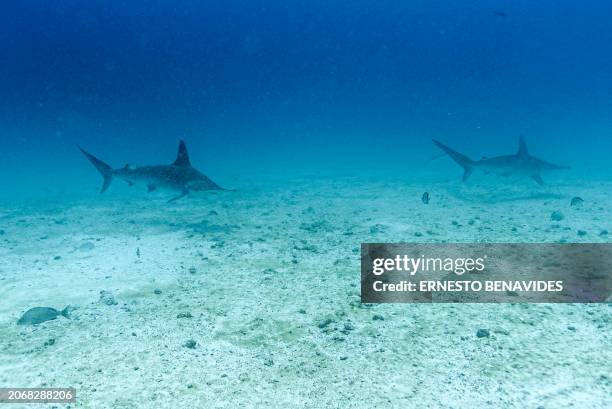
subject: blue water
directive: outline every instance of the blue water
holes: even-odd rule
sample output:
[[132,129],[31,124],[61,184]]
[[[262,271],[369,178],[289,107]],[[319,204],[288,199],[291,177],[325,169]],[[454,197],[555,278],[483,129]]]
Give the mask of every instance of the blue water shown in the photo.
[[[320,1],[225,1],[221,4],[193,1],[142,1],[132,2],[26,1],[4,6],[0,22],[0,45],[3,62],[0,66],[0,177],[3,195],[35,193],[43,183],[52,191],[89,188],[86,179],[96,178],[90,190],[98,189],[97,174],[74,148],[78,142],[114,166],[171,162],[179,138],[185,138],[199,168],[221,180],[274,173],[373,174],[384,171],[399,177],[431,168],[428,160],[438,153],[429,139],[437,138],[473,157],[516,152],[518,135],[525,134],[532,152],[552,161],[573,166],[563,177],[610,178],[612,171],[608,162],[611,147],[612,31],[609,26],[612,4],[604,1],[513,1],[407,1]],[[433,168],[457,173],[453,163],[442,161]]]
[[[290,408],[503,407],[610,408],[610,305],[471,304],[457,305],[363,305],[359,299],[360,243],[375,242],[610,243],[612,196],[612,1],[529,0],[366,0],[234,0],[212,1],[184,0],[24,0],[2,3],[0,23],[0,300],[0,387],[76,386],[78,407],[149,408],[269,407]],[[186,141],[193,165],[217,183],[236,192],[194,192],[170,205],[165,202],[178,194],[130,187],[118,179],[100,196],[101,177],[76,146],[80,146],[114,167],[173,163],[180,138]],[[527,176],[518,180],[476,173],[462,185],[462,169],[431,142],[433,138],[474,159],[516,153],[522,134],[532,155],[571,168],[543,175],[543,187]],[[15,325],[23,313],[36,306],[62,310],[68,305],[72,316],[26,327]]]

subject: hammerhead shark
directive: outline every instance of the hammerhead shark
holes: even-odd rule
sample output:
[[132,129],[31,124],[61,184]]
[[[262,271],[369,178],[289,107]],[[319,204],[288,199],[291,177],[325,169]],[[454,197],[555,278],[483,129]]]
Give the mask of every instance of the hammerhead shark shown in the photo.
[[540,185],[544,184],[541,176],[541,172],[556,170],[569,169],[569,167],[556,165],[530,155],[524,139],[521,135],[519,139],[519,148],[517,153],[513,155],[506,155],[488,158],[484,157],[480,160],[473,160],[434,139],[432,142],[447,154],[464,169],[463,179],[464,183],[472,174],[474,169],[478,169],[487,174],[494,174],[506,177],[514,175],[525,177],[530,177]]
[[205,175],[192,167],[184,140],[180,140],[176,159],[171,165],[161,165],[134,167],[126,164],[123,168],[115,169],[86,151],[79,146],[80,151],[84,154],[100,173],[103,178],[103,184],[101,189],[101,193],[106,191],[115,177],[125,180],[131,186],[139,182],[143,182],[147,184],[148,192],[152,192],[160,188],[164,188],[174,190],[181,193],[168,201],[172,202],[179,199],[187,195],[192,191],[221,190],[227,190],[218,185]]

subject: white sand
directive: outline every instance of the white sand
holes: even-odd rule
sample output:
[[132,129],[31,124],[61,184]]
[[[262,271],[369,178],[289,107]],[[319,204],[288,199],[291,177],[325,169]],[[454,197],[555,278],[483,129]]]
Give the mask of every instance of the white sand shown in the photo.
[[[232,193],[200,194],[168,206],[160,194],[131,196],[126,202],[117,193],[64,205],[0,207],[0,306],[0,387],[76,386],[78,408],[299,408],[491,407],[524,408],[611,408],[611,311],[608,305],[360,305],[359,243],[364,242],[446,241],[451,242],[610,242],[612,235],[600,236],[602,230],[612,231],[612,184],[590,183],[526,189],[524,184],[491,193],[486,184],[464,187],[454,182],[430,187],[397,182],[382,183],[348,180],[296,180],[291,184],[271,183]],[[31,328],[14,325],[26,309],[36,306],[64,307],[67,303],[75,307],[71,320],[61,318]],[[113,292],[118,305],[106,305],[98,301],[100,290]],[[568,201],[576,194],[586,199],[582,209],[571,208]],[[423,205],[419,198],[426,189],[433,196],[430,205]],[[554,223],[549,218],[553,210],[561,211],[566,219]],[[479,328],[489,329],[492,337],[479,339],[475,335]],[[198,342],[195,350],[182,346],[189,338]],[[319,324],[328,318],[333,322],[321,329]],[[189,311],[191,318],[176,318]]]

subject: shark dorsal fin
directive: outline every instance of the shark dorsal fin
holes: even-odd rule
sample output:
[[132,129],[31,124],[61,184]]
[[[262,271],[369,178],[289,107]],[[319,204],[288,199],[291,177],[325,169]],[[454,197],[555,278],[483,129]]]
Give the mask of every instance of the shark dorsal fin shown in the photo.
[[529,155],[528,152],[527,146],[525,140],[523,136],[520,136],[519,139],[519,147],[518,151],[517,156],[521,157],[525,157]]
[[173,164],[174,166],[187,167],[191,167],[191,165],[189,157],[186,146],[183,140],[180,140],[178,152],[177,157],[174,163]]

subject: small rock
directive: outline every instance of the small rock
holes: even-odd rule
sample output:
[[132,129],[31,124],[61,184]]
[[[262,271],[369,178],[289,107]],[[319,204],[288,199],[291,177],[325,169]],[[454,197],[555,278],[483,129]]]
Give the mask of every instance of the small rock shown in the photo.
[[318,323],[318,328],[323,329],[330,325],[332,322],[333,324],[333,320],[329,318],[323,320]]
[[190,267],[189,269],[189,273],[191,274],[195,274],[197,273],[197,269],[194,267]]
[[370,234],[376,234],[385,232],[387,230],[387,226],[380,224],[378,224],[371,226],[370,229],[369,228]]
[[182,312],[178,314],[177,313],[177,318],[191,318],[193,317],[191,313],[189,312]]
[[299,246],[295,245],[293,248],[296,250],[303,251],[307,251],[316,253],[318,252],[317,247],[311,244],[307,244],[305,242],[303,246]]
[[117,305],[118,303],[115,299],[113,294],[109,291],[104,290],[100,291],[100,297],[99,301],[106,305],[112,306],[113,305]]
[[56,261],[61,259],[63,257],[59,256],[56,256],[52,259],[56,260]]
[[377,321],[377,320],[379,321],[383,321],[386,319],[381,315],[377,314],[372,317],[372,320]]
[[162,290],[158,289],[154,289],[153,293],[154,291],[154,295],[155,294],[157,295],[162,294]]
[[602,230],[599,235],[601,236],[605,236],[609,234],[607,230]]
[[554,211],[551,213],[550,220],[555,221],[560,221],[564,219],[564,215],[560,212],[558,211]]
[[210,216],[215,216],[219,214],[215,211],[215,210],[211,210],[208,214]]
[[312,233],[315,233],[323,231],[328,231],[329,227],[325,221],[323,220],[317,222],[311,223],[302,223],[299,228],[308,231]]
[[577,235],[582,237],[587,235],[587,232],[583,230],[578,230],[577,233]]
[[302,314],[306,314],[307,313],[305,309],[301,309],[297,311],[299,312],[298,313]]
[[581,206],[584,202],[584,200],[580,197],[573,197],[571,200],[570,205],[573,206]]
[[51,338],[46,341],[45,340],[44,346],[51,346],[55,344],[55,339],[53,338]]
[[489,330],[485,329],[478,329],[476,335],[479,338],[489,337],[490,335],[490,334]]
[[185,347],[191,349],[195,349],[197,345],[197,343],[195,340],[189,339],[182,345]]
[[506,335],[510,335],[510,332],[507,330],[500,328],[494,330],[494,333],[499,334]]
[[568,326],[567,329],[571,331],[576,331],[576,327],[572,326]]
[[353,323],[348,322],[344,324],[344,330],[347,331],[351,331],[355,329],[355,327],[351,324]]
[[5,230],[1,229],[0,230],[0,235],[4,235],[5,234]]
[[88,242],[90,241],[83,243],[78,249],[81,251],[85,252],[86,251],[90,251],[94,249],[95,248],[95,244],[92,242]]

